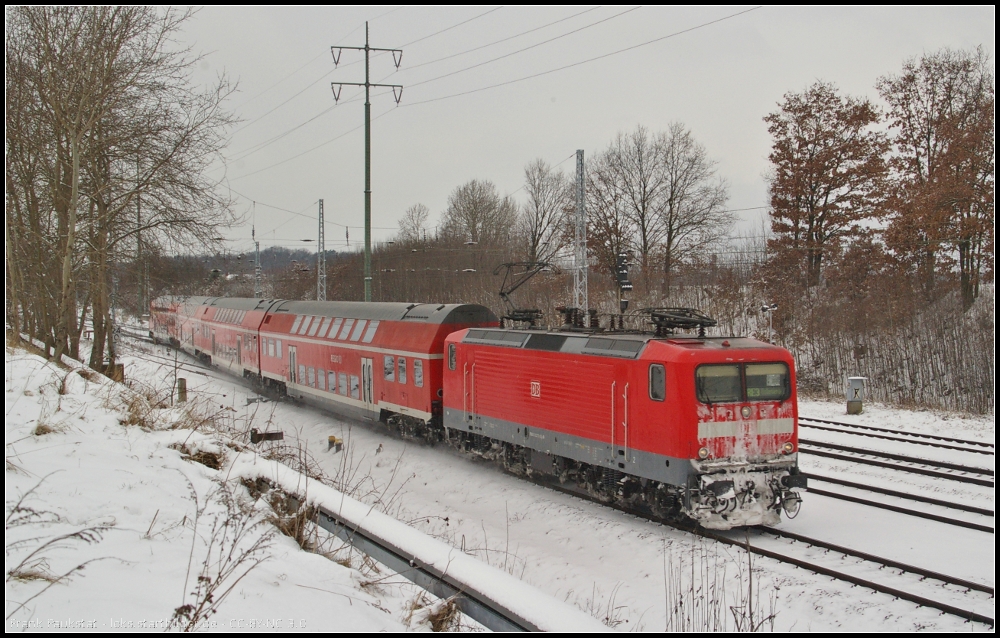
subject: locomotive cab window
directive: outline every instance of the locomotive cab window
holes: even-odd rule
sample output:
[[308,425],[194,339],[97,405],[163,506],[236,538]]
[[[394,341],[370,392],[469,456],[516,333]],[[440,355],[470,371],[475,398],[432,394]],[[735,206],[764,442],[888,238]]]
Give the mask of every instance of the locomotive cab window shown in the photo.
[[757,400],[762,401],[779,401],[787,399],[790,395],[790,377],[787,364],[779,362],[780,363],[764,363],[746,364],[745,368],[747,397],[751,401]]
[[696,387],[698,401],[709,404],[713,403],[736,402],[742,400],[742,393],[740,369],[739,364],[711,364],[699,366],[696,370]]
[[665,401],[665,367],[661,364],[651,364],[649,368],[649,393],[650,399],[657,401]]
[[449,370],[456,370],[457,361],[456,348],[455,344],[448,344],[448,366]]

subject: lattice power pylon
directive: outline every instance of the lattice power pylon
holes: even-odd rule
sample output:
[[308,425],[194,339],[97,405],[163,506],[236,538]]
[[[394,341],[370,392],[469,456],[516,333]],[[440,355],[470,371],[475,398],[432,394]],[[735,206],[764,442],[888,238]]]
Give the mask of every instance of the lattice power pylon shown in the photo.
[[317,274],[318,278],[317,285],[317,301],[326,301],[326,270],[325,247],[324,199],[319,199],[318,218],[318,240],[317,263]]
[[576,183],[575,236],[574,271],[574,284],[573,305],[580,310],[582,316],[586,318],[588,314],[588,278],[587,255],[585,193],[584,158],[584,150],[577,150]]

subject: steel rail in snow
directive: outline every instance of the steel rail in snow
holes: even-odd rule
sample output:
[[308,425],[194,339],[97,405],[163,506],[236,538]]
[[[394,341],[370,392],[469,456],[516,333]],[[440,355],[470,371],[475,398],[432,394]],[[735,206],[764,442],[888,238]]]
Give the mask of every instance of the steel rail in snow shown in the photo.
[[988,476],[994,476],[994,470],[925,459],[910,456],[830,443],[807,440],[799,438],[799,443],[807,445],[887,459],[950,470]]
[[512,632],[539,631],[539,628],[513,611],[490,599],[471,586],[460,582],[455,578],[429,565],[421,564],[417,557],[403,550],[384,539],[380,539],[353,526],[326,508],[320,506],[314,522],[324,529],[440,599],[452,599],[461,612],[493,631]]
[[840,426],[844,427],[874,431],[892,434],[905,435],[915,437],[931,439],[978,446],[988,448],[995,448],[994,444],[979,441],[975,441],[937,435],[922,433],[917,433],[900,430],[896,430],[885,428],[827,420],[803,416],[799,415],[799,421],[805,420],[814,422]]
[[942,500],[914,494],[848,481],[836,478],[807,473],[802,473],[807,479],[839,485],[914,501],[926,503],[943,507],[991,517],[995,517],[995,512],[991,510]]
[[808,487],[807,491],[814,494],[851,502],[921,518],[984,532],[989,533],[995,533],[995,529],[989,526],[919,511],[852,496]]
[[815,425],[800,422],[798,427],[838,433],[853,436],[860,436],[879,439],[918,445],[930,446],[942,449],[946,449],[985,455],[995,455],[995,452],[988,449],[976,449],[929,441],[910,439],[882,434],[878,434],[867,432],[855,432],[838,428]]
[[855,456],[850,456],[817,450],[799,448],[798,453],[853,462],[929,476],[994,488],[994,482],[990,480],[952,474],[924,468],[908,466]]

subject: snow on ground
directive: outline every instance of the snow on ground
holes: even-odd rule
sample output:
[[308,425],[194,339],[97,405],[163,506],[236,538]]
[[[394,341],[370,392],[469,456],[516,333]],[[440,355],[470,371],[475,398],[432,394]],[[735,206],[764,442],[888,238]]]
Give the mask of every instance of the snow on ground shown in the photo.
[[[85,377],[8,346],[5,357],[5,609],[7,630],[99,629],[163,629],[171,624],[176,607],[199,604],[195,591],[213,586],[217,613],[207,613],[197,627],[222,630],[399,631],[409,627],[423,629],[421,610],[411,614],[411,603],[420,599],[421,591],[397,577],[373,583],[386,576],[350,568],[303,550],[287,536],[269,533],[273,526],[261,522],[268,513],[252,504],[239,487],[228,499],[218,471],[184,457],[181,446],[188,452],[231,452],[190,429],[163,427],[186,418],[182,410],[156,410],[157,429],[128,424],[129,413],[116,404],[122,387],[92,373]],[[219,565],[232,571],[227,579],[207,582],[198,578],[206,562],[212,579]],[[225,558],[235,548],[233,561]]]
[[[442,446],[430,447],[393,438],[378,426],[358,425],[292,402],[246,404],[246,398],[257,396],[238,379],[188,366],[186,376],[191,397],[212,398],[232,411],[234,419],[282,430],[287,440],[311,452],[329,475],[348,473],[365,479],[356,496],[364,500],[379,501],[390,514],[599,617],[618,630],[662,630],[666,628],[736,628],[732,612],[748,589],[746,553],[697,539],[687,534],[527,482]],[[821,631],[982,630],[986,627],[764,558],[753,558],[755,602],[767,616],[773,598],[775,630]],[[893,553],[893,558],[951,573],[952,560],[959,564],[960,575],[993,584],[993,536],[840,502],[806,494],[801,516],[781,526],[865,551]],[[992,440],[992,420],[896,410],[869,405],[863,418],[883,417],[900,427]],[[171,387],[173,352],[141,346],[148,351],[127,359],[126,374],[160,387]],[[721,617],[722,626],[678,612],[677,601],[707,579],[716,583],[717,596],[699,594],[702,615]],[[803,415],[848,421],[835,404],[803,402]],[[328,435],[342,436],[347,445],[342,453],[325,451]],[[993,601],[974,600],[976,611],[993,616]]]

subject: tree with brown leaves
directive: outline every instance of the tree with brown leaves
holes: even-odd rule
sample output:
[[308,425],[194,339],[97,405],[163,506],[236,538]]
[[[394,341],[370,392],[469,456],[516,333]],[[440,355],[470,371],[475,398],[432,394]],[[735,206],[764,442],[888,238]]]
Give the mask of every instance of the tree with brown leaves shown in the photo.
[[769,157],[773,171],[769,181],[772,231],[775,237],[768,243],[776,258],[797,267],[800,282],[809,287],[820,285],[825,263],[841,246],[843,242],[861,231],[863,222],[881,216],[880,204],[885,172],[884,155],[888,148],[885,136],[873,128],[879,121],[879,113],[868,100],[840,96],[833,84],[817,82],[802,93],[788,93],[777,111],[763,118],[774,141]]
[[971,52],[947,49],[905,61],[901,74],[881,77],[877,87],[888,105],[895,153],[891,161],[893,193],[891,219],[886,234],[887,244],[904,262],[914,265],[927,299],[935,294],[937,273],[951,270],[957,262],[963,308],[968,309],[979,294],[982,275],[993,271],[994,245],[995,143],[994,135],[995,73],[981,47]]

